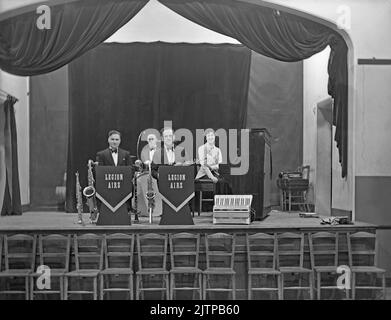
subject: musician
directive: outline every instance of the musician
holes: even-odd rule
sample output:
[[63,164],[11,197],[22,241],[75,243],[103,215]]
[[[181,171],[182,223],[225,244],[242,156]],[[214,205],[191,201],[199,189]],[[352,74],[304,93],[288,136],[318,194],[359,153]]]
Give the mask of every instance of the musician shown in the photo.
[[221,175],[219,173],[219,165],[223,162],[222,155],[220,148],[215,145],[215,131],[212,129],[206,129],[205,132],[206,143],[202,145],[198,148],[198,156],[199,162],[201,166],[195,178],[197,180],[206,176],[210,179],[215,183],[215,194],[232,194],[232,188],[229,181]]
[[170,165],[179,165],[186,164],[189,160],[188,154],[184,148],[180,146],[175,146],[174,142],[175,138],[173,129],[169,127],[162,129],[163,146],[159,151],[154,153],[152,162],[157,165],[161,164]]
[[119,148],[121,141],[121,133],[116,130],[111,130],[108,134],[108,141],[109,147],[106,149],[98,152],[96,156],[96,161],[99,165],[106,166],[126,166],[131,165],[131,159],[129,151]]
[[[108,143],[109,147],[101,151],[97,152],[96,157],[96,161],[98,165],[105,166],[127,166],[131,165],[131,159],[129,151],[119,148],[121,141],[121,133],[116,130],[111,130],[108,134]],[[131,210],[131,200],[127,200],[127,209],[129,213]],[[100,210],[101,203],[102,202],[98,201],[98,207]]]
[[160,150],[157,145],[157,138],[155,134],[149,134],[147,137],[148,145],[144,147],[141,153],[141,161],[145,164],[147,165],[152,162],[154,154],[157,150]]

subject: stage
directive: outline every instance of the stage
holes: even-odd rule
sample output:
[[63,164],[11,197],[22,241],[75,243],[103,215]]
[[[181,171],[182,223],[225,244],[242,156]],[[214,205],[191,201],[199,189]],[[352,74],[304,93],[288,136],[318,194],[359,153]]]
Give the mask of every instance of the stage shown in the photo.
[[132,217],[132,225],[126,226],[98,226],[89,224],[89,214],[83,213],[84,226],[77,224],[77,213],[33,211],[24,213],[20,216],[2,216],[0,219],[0,234],[21,232],[30,233],[45,233],[54,232],[65,233],[96,232],[100,233],[105,232],[114,232],[136,233],[157,232],[168,233],[185,231],[190,232],[208,233],[215,232],[233,232],[237,233],[256,232],[307,232],[330,231],[334,232],[338,231],[345,232],[363,231],[374,232],[377,225],[356,221],[349,225],[324,225],[320,224],[322,216],[318,218],[303,218],[299,217],[299,212],[285,212],[272,210],[268,217],[261,221],[255,221],[248,225],[218,225],[212,223],[212,212],[202,212],[199,217],[196,212],[193,219],[195,225],[159,225],[160,218],[154,218],[153,223],[150,225],[147,217],[139,217],[139,223],[134,223],[134,214]]

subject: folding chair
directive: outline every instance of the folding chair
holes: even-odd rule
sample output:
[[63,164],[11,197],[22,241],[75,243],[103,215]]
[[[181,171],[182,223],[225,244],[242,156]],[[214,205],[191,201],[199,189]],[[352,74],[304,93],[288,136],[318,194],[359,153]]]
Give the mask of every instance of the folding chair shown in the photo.
[[[205,235],[206,259],[206,268],[203,272],[203,298],[207,299],[207,293],[214,292],[227,292],[231,293],[232,300],[235,300],[236,296],[236,288],[235,277],[236,273],[234,270],[234,262],[236,238],[234,235],[223,233],[216,233],[214,234],[209,234]],[[220,276],[226,278],[228,281],[227,286],[212,286],[212,278],[216,278]]]
[[[57,234],[47,235],[48,236],[39,235],[38,241],[40,266],[46,266],[50,268],[50,289],[42,288],[33,289],[35,288],[34,284],[39,277],[43,275],[44,270],[30,274],[30,297],[32,301],[36,294],[42,295],[59,294],[60,299],[62,300],[64,296],[64,276],[66,272],[69,272],[70,250],[71,244],[71,235],[66,236]],[[58,290],[53,289],[54,284],[51,280],[58,279]]]
[[[199,267],[200,239],[200,234],[182,233],[169,235],[170,247],[171,266],[170,273],[170,300],[174,299],[177,291],[193,291],[193,299],[196,292],[198,292],[198,296],[201,301],[202,297],[202,271]],[[191,281],[192,280],[192,285],[184,286],[177,286],[176,280],[184,278],[188,275]],[[182,284],[185,281],[181,281]]]
[[[104,268],[100,273],[100,299],[103,300],[105,293],[118,292],[125,292],[129,294],[129,299],[133,300],[133,277],[134,273],[133,268],[134,240],[134,235],[131,235],[116,233],[117,234],[105,235],[104,240],[104,262],[105,260]],[[113,283],[121,277],[126,277],[127,288],[121,287],[115,287]]]
[[[257,234],[250,235],[246,234],[247,257],[248,263],[248,299],[252,301],[254,291],[277,293],[278,299],[282,300],[281,281],[281,273],[277,268],[277,239],[276,234],[271,235],[263,233],[255,233]],[[256,279],[261,280],[268,277],[275,281],[275,286],[271,287],[267,284],[262,284],[262,282],[257,286],[253,285]]]
[[[278,244],[278,268],[281,273],[281,294],[284,299],[284,290],[294,290],[298,291],[298,297],[303,290],[308,290],[311,301],[313,298],[313,273],[312,269],[306,268],[304,266],[304,233],[295,233],[285,232],[287,233],[278,234],[277,238]],[[298,277],[299,282],[298,286],[286,286],[285,284],[286,276],[290,274]],[[308,286],[302,286],[302,281],[303,275],[308,277]]]
[[[103,236],[94,234],[84,234],[82,235],[74,235],[74,246],[75,270],[65,273],[64,299],[68,301],[69,294],[92,295],[94,300],[98,300],[98,277],[103,265]],[[79,280],[78,284],[81,289],[70,289],[70,281],[73,280]],[[91,283],[93,288],[84,288]]]
[[164,293],[166,299],[170,299],[169,292],[169,272],[166,265],[167,257],[167,251],[168,239],[167,235],[163,235],[151,233],[143,235],[137,234],[137,238],[138,270],[136,273],[136,299],[139,300],[141,295],[144,300],[145,296],[145,292],[161,292],[161,299],[163,299]]
[[[24,294],[26,300],[29,300],[29,276],[33,271],[34,273],[36,253],[36,237],[34,236],[23,234],[17,234],[11,236],[5,235],[3,240],[4,242],[4,270],[0,272],[0,280],[5,280],[5,289],[0,288],[0,294]],[[24,281],[23,289],[19,288],[13,291],[10,287],[16,285],[13,280],[20,279],[21,277]]]
[[[375,234],[366,232],[357,232],[355,233],[348,233],[348,241],[349,265],[351,269],[352,279],[352,299],[356,299],[357,289],[362,290],[382,290],[382,299],[386,299],[386,285],[385,270],[381,268],[377,267],[377,252],[378,242]],[[358,276],[366,276],[374,283],[371,285],[358,285]],[[380,275],[381,281],[381,286],[377,286],[377,275]]]

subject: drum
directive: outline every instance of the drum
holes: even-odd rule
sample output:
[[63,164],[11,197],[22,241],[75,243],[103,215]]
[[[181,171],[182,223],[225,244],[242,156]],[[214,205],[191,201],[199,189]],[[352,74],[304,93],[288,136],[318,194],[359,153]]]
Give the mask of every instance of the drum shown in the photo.
[[[141,173],[137,173],[137,206],[141,216],[147,217],[149,216],[148,211],[148,201],[146,197],[148,189],[148,184],[149,172],[143,172]],[[152,187],[155,193],[155,206],[153,210],[153,217],[157,217],[162,215],[162,198],[159,192],[157,183],[156,179],[152,178]],[[133,203],[134,199],[133,197]],[[134,207],[134,202],[133,206]]]

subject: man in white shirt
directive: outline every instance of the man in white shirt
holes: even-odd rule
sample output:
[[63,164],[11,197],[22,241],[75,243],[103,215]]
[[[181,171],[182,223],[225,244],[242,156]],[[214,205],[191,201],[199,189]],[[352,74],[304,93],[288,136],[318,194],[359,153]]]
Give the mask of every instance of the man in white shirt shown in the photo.
[[218,174],[219,165],[223,162],[221,150],[215,146],[215,133],[213,129],[208,129],[205,131],[206,143],[202,145],[198,149],[198,153],[199,161],[201,166],[199,170],[195,179],[199,179],[206,175],[214,182],[217,183],[219,178],[217,178]]
[[141,161],[145,164],[147,165],[152,162],[154,154],[157,150],[159,150],[161,149],[157,147],[157,138],[155,134],[149,134],[147,137],[148,145],[146,145],[143,149],[141,153]]
[[174,145],[175,138],[173,129],[168,127],[162,130],[162,136],[164,144],[160,151],[161,152],[155,152],[153,158],[153,163],[159,165],[159,164],[172,165],[179,165],[186,164],[189,160],[188,155],[186,151],[183,147]]

